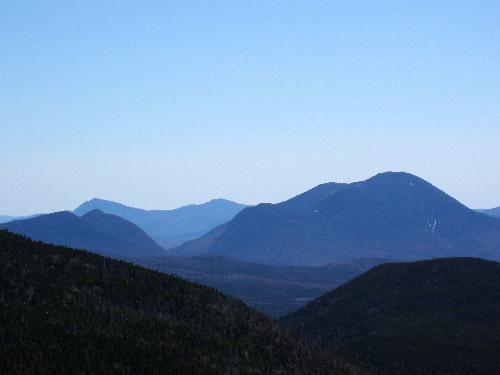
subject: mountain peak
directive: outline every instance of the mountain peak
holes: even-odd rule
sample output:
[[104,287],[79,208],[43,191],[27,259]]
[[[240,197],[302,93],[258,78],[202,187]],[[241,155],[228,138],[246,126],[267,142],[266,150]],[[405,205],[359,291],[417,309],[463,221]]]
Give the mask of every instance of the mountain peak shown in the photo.
[[223,198],[214,198],[216,199],[212,199],[205,203],[200,204],[199,206],[208,206],[212,205],[223,206],[236,206],[247,207],[247,205],[237,203],[233,201]]
[[13,232],[25,235],[35,240],[89,250],[105,255],[120,258],[126,258],[146,256],[161,256],[165,254],[165,250],[149,237],[144,231],[134,224],[116,215],[106,214],[102,210],[94,209],[80,217],[68,211],[57,212],[28,219],[14,221],[3,225],[3,227]]
[[100,204],[105,203],[117,203],[112,201],[96,197],[94,197],[84,202],[78,207],[84,206]]
[[27,218],[19,220],[15,220],[18,221],[23,222],[29,220],[45,221],[48,220],[73,220],[78,218],[79,217],[72,212],[66,210],[64,211],[59,211],[51,213],[41,215],[31,218]]
[[379,173],[364,181],[363,182],[365,183],[379,181],[384,181],[392,183],[402,182],[413,183],[425,183],[431,185],[427,181],[417,176],[407,172],[401,171],[387,171]]
[[90,212],[97,209],[103,213],[117,216],[133,223],[141,228],[150,236],[161,245],[166,248],[172,247],[201,236],[216,227],[229,221],[239,212],[248,206],[230,201],[222,198],[214,199],[206,203],[189,205],[170,210],[148,210],[127,206],[123,204],[98,198],[94,198],[85,202],[75,209],[74,213],[82,218]]
[[83,203],[87,203],[102,202],[111,202],[111,201],[103,199],[96,197],[95,197]]
[[74,212],[88,211],[97,208],[108,206],[123,206],[122,204],[109,200],[103,199],[96,197],[95,197],[84,202],[75,209]]
[[389,171],[375,175],[366,180],[352,183],[327,183],[319,185],[286,201],[271,205],[250,207],[242,211],[230,222],[207,235],[173,250],[174,254],[212,254],[223,255],[247,261],[276,264],[317,265],[356,258],[419,259],[428,257],[465,255],[500,259],[500,222],[471,210],[430,183],[410,173]]
[[[67,216],[67,217],[72,216],[77,216],[72,213],[73,212],[66,210],[62,210],[64,211],[58,211],[46,214],[48,216]],[[46,216],[44,215],[39,215],[42,216]]]
[[105,215],[107,215],[100,209],[94,209],[90,211],[89,211],[83,215],[82,214],[82,218],[86,218],[99,217]]
[[223,198],[215,198],[210,200],[206,203],[235,203],[227,199]]

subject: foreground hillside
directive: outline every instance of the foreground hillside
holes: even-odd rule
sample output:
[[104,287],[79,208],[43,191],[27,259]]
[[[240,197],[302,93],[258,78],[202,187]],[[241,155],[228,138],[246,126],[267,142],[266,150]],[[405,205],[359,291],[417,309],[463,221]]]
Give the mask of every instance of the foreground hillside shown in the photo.
[[279,204],[263,204],[245,209],[228,223],[213,230],[201,238],[189,242],[169,252],[174,255],[221,255],[258,263],[301,265],[320,265],[358,258],[377,258],[401,260],[413,260],[439,257],[462,256],[471,256],[497,260],[500,256],[500,220],[471,210],[421,178],[403,172],[389,172],[379,174],[367,180],[348,184],[326,183]]
[[500,374],[500,263],[471,258],[451,258],[402,264],[386,264],[378,266],[311,303],[302,309],[282,319],[282,324],[302,336],[335,350],[340,356],[363,363],[368,367],[381,374]]
[[94,198],[84,203],[75,209],[74,213],[81,216],[93,210],[98,209],[106,213],[121,217],[137,225],[162,246],[168,248],[179,245],[186,241],[194,239],[206,233],[210,230],[232,219],[238,213],[247,206],[242,204],[223,199],[215,199],[202,204],[193,204],[170,210],[145,210],[124,205],[116,202]]
[[66,211],[48,214],[22,220],[18,220],[0,225],[10,231],[47,243],[94,251],[102,255],[125,259],[133,257],[156,256],[161,256],[166,254],[165,250],[154,241],[140,228],[134,224],[118,216],[106,214],[99,210],[93,210],[80,217]]
[[197,257],[166,257],[133,259],[134,262],[152,269],[179,276],[185,279],[213,287],[239,299],[270,316],[276,318],[298,309],[307,303],[378,264],[383,260],[360,260],[317,267],[305,267],[278,265],[269,265],[245,262],[226,257],[214,256],[199,256]]
[[212,289],[126,263],[80,251],[43,244],[5,231],[0,231],[0,298],[2,305],[0,314],[0,374],[93,374],[97,373],[138,374],[220,374],[327,374],[334,373],[331,356],[325,357],[294,340],[273,322],[239,302]]

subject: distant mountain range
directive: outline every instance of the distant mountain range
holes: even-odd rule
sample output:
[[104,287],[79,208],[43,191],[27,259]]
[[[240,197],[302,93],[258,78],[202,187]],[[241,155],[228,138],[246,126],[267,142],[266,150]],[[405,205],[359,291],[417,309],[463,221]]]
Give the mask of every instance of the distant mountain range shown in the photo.
[[[448,256],[477,256],[493,259],[500,259],[500,220],[471,210],[423,180],[410,174],[389,172],[380,174],[365,181],[350,184],[330,183],[320,185],[287,201],[277,204],[263,204],[238,211],[245,206],[219,199],[200,205],[192,205],[169,211],[156,210],[147,211],[104,200],[94,199],[83,204],[72,213],[62,212],[19,220],[0,225],[10,230],[45,242],[86,249],[108,256],[129,260],[153,269],[177,275],[199,283],[211,286],[240,299],[271,316],[278,317],[300,307],[315,298],[383,261],[421,259]],[[188,232],[223,220],[225,214],[227,219],[236,214],[234,219],[214,229],[207,234],[182,246],[166,251],[148,234],[153,232],[166,243],[172,244],[184,236],[189,237]],[[111,213],[106,214],[93,207],[101,207]]]
[[493,217],[497,217],[500,218],[500,207],[495,207],[497,208],[485,209],[478,209],[477,211]]
[[0,225],[0,227],[16,233],[25,235],[33,239],[48,243],[89,250],[104,255],[123,259],[150,256],[162,256],[166,254],[165,250],[147,235],[142,229],[126,220],[114,215],[106,214],[99,210],[92,210],[81,217],[66,211],[37,216],[33,218],[13,221]]
[[136,225],[115,215],[105,214],[99,210],[93,210],[79,217],[69,212],[62,212],[39,216],[35,218],[13,221],[0,226],[13,232],[26,235],[36,240],[83,249],[120,259],[125,259],[152,269],[179,276],[195,282],[214,287],[245,302],[272,317],[278,317],[297,309],[336,286],[358,275],[374,265],[379,264],[383,260],[359,260],[320,267],[301,267],[270,265],[245,262],[229,258],[217,256],[185,257],[168,257],[166,251],[162,249]]
[[309,304],[298,311],[282,319],[281,323],[301,336],[330,349],[345,359],[356,362],[378,374],[498,374],[500,369],[500,327],[498,320],[500,313],[500,263],[470,258],[450,258],[411,263],[389,264],[380,265]]
[[15,220],[21,220],[35,217],[41,215],[39,214],[33,214],[35,215],[19,216],[14,216],[4,215],[0,215],[0,224],[6,223]]
[[[297,340],[274,322],[240,302],[215,290],[127,263],[80,251],[35,242],[5,231],[0,231],[0,299],[0,368],[2,374],[302,374],[361,374],[344,363],[342,373],[336,358]],[[66,212],[60,219],[73,220]]]
[[171,255],[222,255],[246,261],[269,264],[320,265],[357,258],[418,259],[452,256],[474,256],[500,260],[500,220],[477,212],[468,208],[421,178],[402,172],[385,172],[366,180],[349,184],[333,183],[324,184],[279,204],[262,204],[244,209],[232,220],[197,239],[170,250]]
[[196,205],[194,204],[185,206],[171,210],[147,210],[131,207],[115,202],[95,198],[84,203],[74,210],[75,215],[81,216],[92,210],[98,209],[106,213],[115,215],[123,218],[139,226],[152,238],[159,244],[166,249],[196,238],[206,233],[212,229],[230,220],[243,209],[248,206],[223,199],[215,199],[203,204]]

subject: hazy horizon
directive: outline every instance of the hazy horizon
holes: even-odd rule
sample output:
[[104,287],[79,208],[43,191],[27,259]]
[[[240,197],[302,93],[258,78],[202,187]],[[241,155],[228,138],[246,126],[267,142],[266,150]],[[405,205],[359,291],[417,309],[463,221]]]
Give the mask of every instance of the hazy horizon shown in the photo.
[[[39,214],[63,211],[72,211],[82,204],[93,199],[99,199],[109,201],[126,205],[131,207],[149,210],[167,210],[176,209],[185,206],[194,204],[196,205],[206,203],[212,200],[221,199],[231,200],[237,203],[249,205],[255,205],[261,203],[278,203],[286,200],[313,188],[321,183],[317,184],[303,189],[281,199],[273,200],[264,200],[252,202],[248,202],[238,201],[227,197],[219,196],[215,196],[204,200],[187,202],[169,206],[164,204],[163,206],[151,206],[147,207],[123,201],[116,200],[111,197],[95,196],[79,201],[69,207],[54,209],[48,209],[44,211],[30,212],[26,212],[14,214],[6,212],[0,212],[0,216],[27,216],[33,214]],[[348,181],[326,181],[322,183],[328,182],[351,183],[366,180],[374,175],[368,177],[363,179]],[[476,207],[468,205],[464,202],[460,202],[471,208],[476,209],[495,208],[498,206],[484,207]],[[453,198],[457,198],[455,196],[451,195]],[[401,171],[393,171],[397,173]],[[384,172],[389,172],[387,171],[381,171]],[[445,192],[449,194],[446,190]]]
[[473,209],[500,206],[500,39],[500,1],[428,2],[312,2],[297,1],[247,2],[221,1],[214,4],[191,2],[147,2],[121,1],[72,3],[59,0],[44,4],[17,0],[3,5],[0,14],[0,153],[0,215],[23,215],[76,208],[82,202],[97,197],[147,209],[168,209],[221,197],[243,203],[278,202],[325,182],[354,182],[388,170],[405,171],[423,178]]

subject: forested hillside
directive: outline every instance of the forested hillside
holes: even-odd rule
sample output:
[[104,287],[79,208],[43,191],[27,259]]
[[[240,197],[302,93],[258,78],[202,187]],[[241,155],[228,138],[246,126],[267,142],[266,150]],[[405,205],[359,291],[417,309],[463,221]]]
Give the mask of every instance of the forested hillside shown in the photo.
[[157,257],[132,259],[133,262],[155,270],[179,276],[188,280],[215,288],[244,302],[271,317],[278,318],[302,307],[307,303],[364,272],[370,268],[383,262],[379,259],[361,259],[353,261],[316,267],[307,267],[260,264],[240,261],[235,259],[217,256],[197,256],[195,257]]
[[86,252],[34,242],[24,237],[0,230],[0,373],[5,374],[224,374],[336,374],[334,357],[324,355],[295,340],[275,323],[236,300],[211,289],[137,266]]
[[408,263],[397,263],[380,265],[309,304],[302,309],[282,319],[282,324],[298,334],[335,351],[344,358],[361,362],[379,374],[500,374],[500,263],[472,258],[450,258]]

